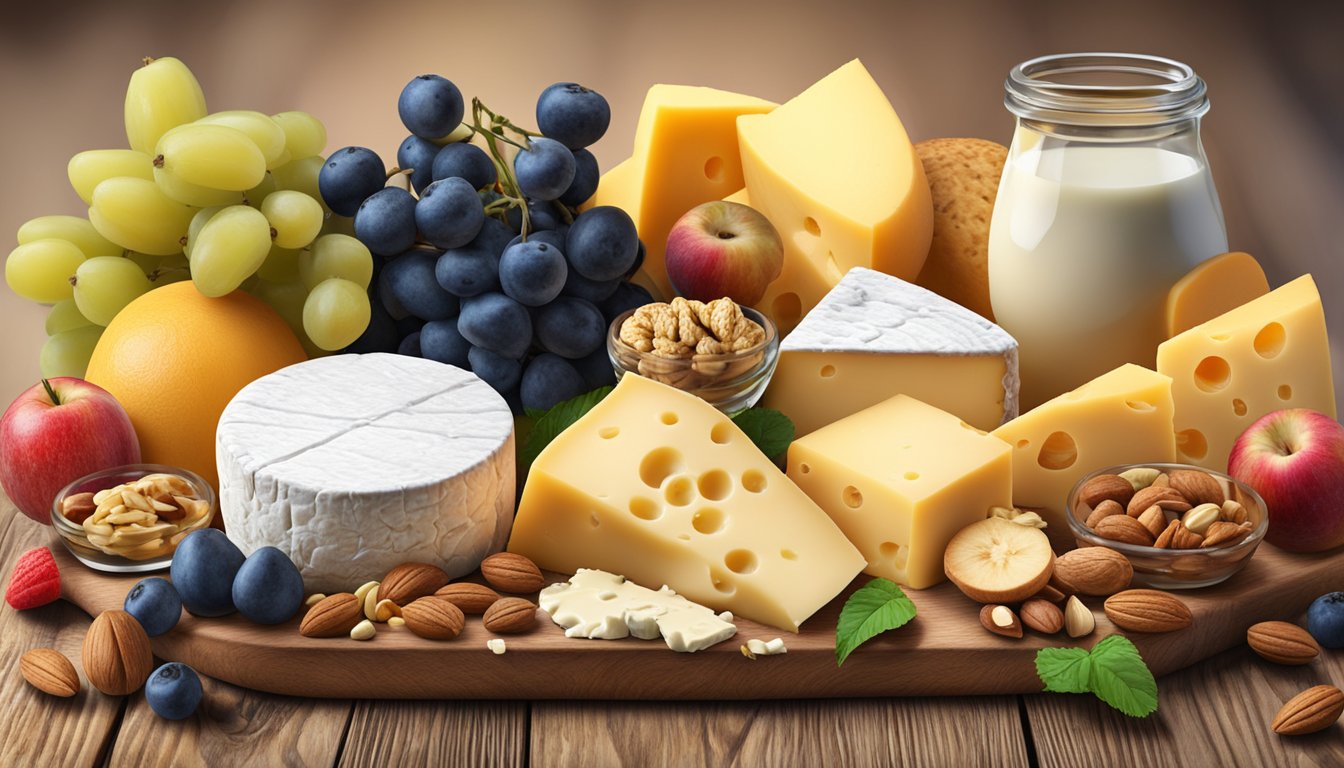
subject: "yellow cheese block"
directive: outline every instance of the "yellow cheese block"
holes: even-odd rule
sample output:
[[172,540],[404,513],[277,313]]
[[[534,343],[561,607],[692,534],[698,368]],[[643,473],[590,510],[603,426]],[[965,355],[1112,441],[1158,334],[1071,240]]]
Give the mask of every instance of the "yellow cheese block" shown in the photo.
[[1305,275],[1267,294],[1162,343],[1157,350],[1157,370],[1172,378],[1176,413],[1175,426],[1180,460],[1225,472],[1232,444],[1255,419],[1281,408],[1307,408],[1324,412],[1334,419],[1337,415],[1325,319],[1317,287],[1310,275]]
[[905,395],[898,395],[795,441],[788,451],[788,475],[835,521],[868,561],[865,571],[920,590],[944,581],[944,551],[948,542],[962,528],[985,518],[993,506],[1011,506],[1013,477],[1010,446],[1002,440],[974,428],[953,415]]
[[633,374],[626,374],[612,393],[557,438],[538,457],[532,465],[514,523],[508,550],[526,555],[546,569],[569,573],[585,568],[611,571],[653,590],[665,584],[694,602],[792,631],[845,588],[866,562],[829,518],[754,446],[730,419],[698,397]]
[[1047,532],[1057,549],[1074,545],[1065,516],[1067,494],[1083,475],[1109,465],[1136,462],[1173,462],[1176,452],[1173,425],[1172,379],[1135,364],[1125,364],[1039,406],[998,428],[993,434],[1013,446],[1013,496],[1016,506],[1037,509],[1048,524]]
[[933,226],[931,195],[923,167],[897,114],[863,65],[853,60],[767,115],[747,115],[737,119],[743,173],[752,204],[778,228],[785,246],[785,268],[758,305],[787,333],[851,267],[866,267],[914,281],[929,252]]
[[663,262],[667,236],[678,218],[697,205],[724,197],[743,187],[744,181],[738,151],[736,120],[740,115],[768,112],[777,106],[771,101],[710,88],[659,84],[650,88],[642,107],[631,157],[604,173],[591,205],[615,205],[630,214],[646,247],[645,280],[637,281],[654,291],[655,298],[669,299],[674,295]]
[[1264,272],[1255,257],[1243,252],[1230,252],[1216,256],[1201,263],[1179,280],[1169,291],[1166,307],[1166,329],[1168,339],[1268,293],[1270,289]]

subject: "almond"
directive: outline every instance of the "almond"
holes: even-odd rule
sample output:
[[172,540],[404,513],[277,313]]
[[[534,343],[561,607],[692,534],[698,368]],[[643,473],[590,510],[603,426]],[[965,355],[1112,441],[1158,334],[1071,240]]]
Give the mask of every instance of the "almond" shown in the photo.
[[90,626],[82,647],[82,660],[86,676],[94,687],[108,695],[123,696],[134,692],[142,686],[153,668],[153,657],[148,636],[137,620],[125,610],[111,610],[100,613]]
[[1223,488],[1220,482],[1207,472],[1196,470],[1175,470],[1169,473],[1170,487],[1176,491],[1193,505],[1212,504],[1220,506],[1227,499]]
[[1078,638],[1091,634],[1095,629],[1095,618],[1091,611],[1075,596],[1070,596],[1064,608],[1064,624],[1067,635],[1071,638]]
[[1168,523],[1166,513],[1159,507],[1155,505],[1146,510],[1138,517],[1138,521],[1152,534],[1155,540],[1166,528]]
[[1228,546],[1232,546],[1244,540],[1251,532],[1251,528],[1230,522],[1218,521],[1210,525],[1200,546],[1204,548]]
[[402,616],[409,630],[422,638],[438,640],[450,640],[456,638],[461,632],[465,624],[464,613],[446,597],[431,595],[418,599],[403,607]]
[[536,624],[536,611],[538,606],[523,598],[505,597],[495,602],[483,615],[483,626],[489,631],[499,634],[516,634],[530,631]]
[[1011,609],[1002,605],[984,605],[981,610],[979,616],[982,626],[991,633],[1012,638],[1021,638],[1023,634],[1021,623]]
[[1296,666],[1310,664],[1320,653],[1319,646],[1311,635],[1303,628],[1291,623],[1280,621],[1259,622],[1247,630],[1247,643],[1256,654],[1273,663]]
[[1108,596],[1128,587],[1133,576],[1133,568],[1129,559],[1120,553],[1105,547],[1086,547],[1068,552],[1057,558],[1053,578],[1059,588],[1065,593],[1092,596]]
[[1046,634],[1056,634],[1063,628],[1064,615],[1060,608],[1054,604],[1042,599],[1033,598],[1024,602],[1021,607],[1019,613],[1022,623],[1033,630]]
[[25,680],[35,688],[51,695],[65,698],[75,696],[81,688],[78,675],[71,661],[64,655],[54,649],[41,648],[28,651],[20,658],[20,671]]
[[1047,600],[1047,601],[1057,604],[1064,601],[1066,596],[1055,584],[1048,584],[1031,597]]
[[1184,527],[1202,536],[1206,533],[1211,524],[1219,520],[1221,515],[1221,508],[1217,505],[1210,503],[1196,505],[1181,517]]
[[1170,483],[1169,476],[1165,473],[1159,473],[1154,479],[1150,485],[1150,487],[1170,487]]
[[1223,521],[1238,524],[1244,523],[1249,521],[1249,517],[1247,511],[1243,505],[1235,500],[1229,499],[1222,504],[1220,518]]
[[1149,589],[1131,589],[1113,595],[1104,602],[1104,610],[1108,618],[1117,626],[1133,632],[1158,633],[1179,630],[1190,626],[1194,617],[1184,602],[1168,593]]
[[1270,728],[1278,735],[1302,735],[1322,731],[1335,723],[1344,711],[1344,693],[1338,688],[1328,685],[1318,685],[1304,691],[1286,702],[1276,715]]
[[435,595],[444,597],[455,604],[465,615],[481,615],[496,601],[502,597],[488,586],[467,582],[446,585],[436,591]]
[[498,591],[517,594],[538,592],[545,584],[545,580],[538,567],[530,558],[514,553],[502,552],[486,558],[481,564],[481,572],[486,581]]
[[1159,469],[1148,467],[1136,467],[1119,473],[1119,475],[1129,481],[1133,486],[1136,492],[1151,485],[1162,474]]
[[1127,506],[1127,512],[1130,517],[1136,518],[1150,507],[1156,505],[1165,510],[1184,513],[1191,507],[1190,503],[1173,488],[1161,486],[1152,485],[1135,493]]
[[1176,521],[1179,523],[1173,533],[1170,544],[1170,549],[1190,549],[1199,548],[1203,541],[1203,536],[1188,528],[1183,521]]
[[1087,528],[1095,530],[1099,522],[1106,517],[1125,514],[1125,507],[1116,501],[1111,499],[1106,499],[1099,503],[1092,511],[1089,515],[1085,523]]
[[1101,520],[1094,532],[1099,536],[1114,541],[1142,546],[1153,546],[1154,538],[1151,532],[1135,518],[1127,515],[1112,515]]
[[311,607],[302,619],[299,630],[302,636],[314,638],[324,638],[345,636],[364,618],[362,602],[357,596],[351,593],[337,593],[323,598]]
[[1089,507],[1096,508],[1103,500],[1112,500],[1122,505],[1127,505],[1135,493],[1134,485],[1128,480],[1115,474],[1102,474],[1091,478],[1085,482],[1079,490],[1077,499]]
[[1153,545],[1154,547],[1164,549],[1171,548],[1173,539],[1176,531],[1182,527],[1182,525],[1179,519],[1173,519],[1168,524],[1166,528],[1156,539]]
[[395,567],[383,578],[378,587],[378,600],[390,600],[398,605],[404,605],[424,596],[430,595],[450,582],[450,576],[440,568],[432,564],[419,562],[409,562]]

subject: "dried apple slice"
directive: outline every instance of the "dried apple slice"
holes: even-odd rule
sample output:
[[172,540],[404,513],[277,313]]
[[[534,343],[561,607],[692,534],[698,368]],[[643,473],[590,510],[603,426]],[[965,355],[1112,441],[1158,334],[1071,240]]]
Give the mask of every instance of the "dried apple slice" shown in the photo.
[[1020,602],[1032,596],[1045,586],[1053,572],[1055,557],[1048,538],[1040,529],[1016,524],[1000,518],[988,518],[965,527],[952,538],[945,551],[944,564],[946,576],[974,601],[987,604]]

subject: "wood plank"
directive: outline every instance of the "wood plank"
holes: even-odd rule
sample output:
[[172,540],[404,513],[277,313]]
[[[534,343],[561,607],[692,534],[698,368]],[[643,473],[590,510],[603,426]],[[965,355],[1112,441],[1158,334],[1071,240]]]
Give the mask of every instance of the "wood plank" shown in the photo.
[[345,747],[340,759],[340,766],[391,765],[461,765],[524,766],[527,762],[528,705],[521,702],[360,701],[356,703]]
[[598,766],[723,765],[958,765],[1027,766],[1028,760],[1015,696],[931,699],[764,702],[716,702],[669,704],[634,703],[617,706],[584,702],[549,702],[532,705],[531,763],[538,768],[573,765]]

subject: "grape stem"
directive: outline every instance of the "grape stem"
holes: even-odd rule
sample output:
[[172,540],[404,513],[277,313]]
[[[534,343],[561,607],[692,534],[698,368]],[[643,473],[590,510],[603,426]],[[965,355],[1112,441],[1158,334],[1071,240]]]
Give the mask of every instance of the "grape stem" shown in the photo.
[[[484,137],[492,160],[496,168],[502,200],[507,203],[502,210],[497,209],[503,221],[508,208],[516,207],[520,209],[522,219],[520,232],[522,241],[526,242],[530,229],[530,220],[529,211],[510,164],[506,163],[497,141],[503,141],[525,151],[529,147],[509,139],[503,135],[504,125],[513,126],[506,118],[502,118],[487,108],[479,98],[473,98],[471,131]],[[492,127],[489,131],[482,126],[482,115],[488,115]],[[523,140],[527,142],[527,136],[523,134]]]

